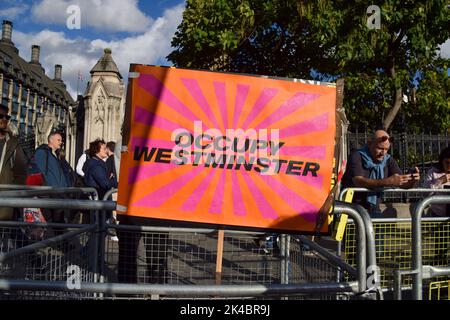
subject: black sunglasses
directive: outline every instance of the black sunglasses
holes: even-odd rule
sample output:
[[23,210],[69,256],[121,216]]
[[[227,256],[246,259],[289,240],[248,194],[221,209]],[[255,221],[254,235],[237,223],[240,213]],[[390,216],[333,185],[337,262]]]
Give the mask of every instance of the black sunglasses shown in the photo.
[[394,138],[393,137],[383,136],[381,137],[380,137],[377,139],[381,142],[384,142],[388,140],[391,144],[394,140]]
[[0,120],[5,118],[6,120],[10,120],[11,118],[11,116],[6,114],[0,114]]

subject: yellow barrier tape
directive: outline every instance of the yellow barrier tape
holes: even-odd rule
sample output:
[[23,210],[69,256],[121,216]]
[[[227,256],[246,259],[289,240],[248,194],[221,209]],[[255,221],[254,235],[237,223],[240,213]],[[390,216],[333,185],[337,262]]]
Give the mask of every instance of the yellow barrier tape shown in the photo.
[[[335,221],[332,237],[332,238],[337,241],[341,241],[343,238],[348,219],[348,215],[344,214],[341,214],[337,219],[336,223]],[[345,195],[344,202],[351,203],[353,199],[354,193],[353,189],[349,189],[346,193]]]

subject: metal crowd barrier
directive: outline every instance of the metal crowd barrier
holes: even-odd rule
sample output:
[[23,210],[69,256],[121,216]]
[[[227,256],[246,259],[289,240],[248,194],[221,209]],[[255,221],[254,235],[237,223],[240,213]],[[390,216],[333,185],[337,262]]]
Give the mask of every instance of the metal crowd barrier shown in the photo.
[[[412,235],[413,239],[412,254],[412,268],[409,272],[413,275],[413,299],[422,300],[422,283],[423,279],[441,275],[450,275],[450,266],[445,268],[441,268],[429,266],[422,266],[422,243],[421,222],[424,209],[431,204],[450,204],[450,196],[435,195],[426,198],[421,201],[416,208],[412,216]],[[396,276],[396,279],[400,280],[401,275],[407,272],[397,272],[398,278]],[[395,290],[399,299],[401,298],[401,290],[398,296],[398,290]]]
[[[226,248],[223,277],[223,285],[211,285],[211,280],[215,278],[205,264],[213,265],[215,253],[202,248],[204,241],[214,241],[217,230],[201,229],[130,226],[105,223],[105,215],[98,212],[115,209],[115,201],[48,199],[16,198],[12,192],[6,197],[0,197],[0,207],[26,207],[80,209],[95,211],[98,218],[91,225],[56,224],[52,223],[32,224],[21,222],[0,222],[0,227],[70,228],[75,230],[4,252],[0,255],[0,267],[17,258],[43,250],[87,233],[89,238],[83,240],[89,250],[86,267],[94,276],[84,276],[79,283],[69,285],[70,274],[64,277],[65,270],[59,270],[57,276],[43,279],[33,277],[39,273],[32,273],[30,279],[9,279],[4,277],[0,281],[0,300],[3,293],[25,290],[23,294],[32,296],[31,292],[37,290],[76,293],[93,293],[93,296],[73,296],[77,298],[109,299],[122,294],[132,294],[195,297],[222,297],[290,296],[328,294],[370,297],[374,287],[367,283],[367,279],[376,276],[365,266],[372,264],[376,265],[375,255],[368,254],[368,248],[373,247],[373,235],[367,235],[367,231],[372,232],[371,222],[367,218],[367,212],[357,206],[337,203],[334,212],[345,213],[352,217],[356,224],[357,250],[357,263],[356,268],[349,265],[335,255],[304,236],[286,235],[280,236],[280,247],[277,253],[274,247],[268,249],[268,253],[260,247],[255,246],[255,233],[226,230]],[[126,234],[144,233],[142,241],[159,241],[161,234],[174,233],[169,237],[164,236],[164,250],[171,248],[173,257],[178,258],[178,271],[182,273],[184,268],[195,275],[206,274],[210,277],[203,282],[193,278],[179,279],[175,277],[163,284],[133,283],[118,283],[111,274],[111,260],[118,259],[118,246],[107,236],[110,230],[116,230]],[[348,273],[353,280],[338,282],[335,274],[338,268]],[[183,233],[203,237],[197,241],[198,245],[190,243]],[[28,194],[19,191],[25,197],[40,191],[39,195],[43,195],[43,189],[31,188]],[[58,259],[64,259],[65,248],[58,248]],[[33,263],[39,266],[41,260],[33,258]],[[61,191],[47,190],[55,195]],[[313,265],[306,265],[312,261],[319,262]],[[318,274],[312,273],[318,267]],[[263,257],[255,263],[254,259]],[[187,279],[193,283],[182,282]]]
[[24,197],[47,196],[67,194],[88,194],[92,195],[92,200],[98,200],[98,193],[95,188],[87,187],[80,187],[58,188],[47,186],[36,186],[16,185],[0,184],[0,197]]
[[450,280],[444,280],[446,281],[441,281],[431,282],[429,287],[429,291],[428,300],[450,300]]
[[361,192],[366,193],[366,192],[389,193],[417,193],[421,194],[444,193],[449,193],[450,195],[450,189],[440,189],[418,188],[403,189],[399,188],[382,188],[374,190],[372,190],[365,188],[344,188],[340,193],[339,197],[339,201],[343,201],[347,192],[351,190],[355,192]]
[[[395,299],[401,299],[402,290],[412,289],[413,299],[422,299],[422,283],[424,279],[430,279],[450,275],[449,257],[447,257],[450,246],[450,218],[440,217],[422,218],[423,211],[431,204],[450,204],[450,195],[433,195],[421,200],[413,209],[412,218],[380,218],[372,219],[376,233],[376,252],[381,275],[381,285],[384,291],[393,291]],[[352,265],[351,256],[353,251],[352,240],[352,224],[350,220],[346,230],[345,245],[345,252],[348,262]],[[410,192],[431,194],[436,193],[449,193],[450,189],[385,189],[385,191],[406,193]],[[372,191],[364,188],[349,188],[343,190],[340,195],[340,199],[344,198],[346,192],[351,189],[356,192],[365,192]],[[401,277],[406,275],[413,276],[412,280],[405,277],[404,282]],[[423,265],[423,255],[429,265]],[[427,242],[422,242],[424,236]],[[441,253],[437,257],[437,250]]]
[[[411,268],[412,259],[411,248],[412,241],[411,232],[411,218],[378,218],[372,220],[376,236],[376,243],[375,247],[377,254],[377,264],[380,269],[380,285],[384,291],[394,291],[395,270],[407,270]],[[447,265],[447,260],[440,258],[436,253],[443,250],[439,249],[450,247],[450,218],[424,218],[422,222],[422,233],[424,238],[424,242],[422,246],[423,255],[425,263],[435,266],[442,266]],[[355,263],[352,257],[355,253],[355,246],[354,241],[355,233],[353,222],[349,220],[346,230],[345,237],[343,241],[346,260],[349,264],[354,265]],[[404,277],[401,283],[402,290],[410,290],[412,285],[412,279],[408,277]]]

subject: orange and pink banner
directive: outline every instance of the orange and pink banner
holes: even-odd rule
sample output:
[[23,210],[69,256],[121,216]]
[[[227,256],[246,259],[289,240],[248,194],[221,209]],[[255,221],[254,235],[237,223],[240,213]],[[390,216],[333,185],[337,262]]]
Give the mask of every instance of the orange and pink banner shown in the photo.
[[332,84],[313,84],[251,76],[140,65],[131,65],[127,102],[127,151],[122,152],[118,198],[118,213],[134,216],[235,226],[263,228],[305,232],[314,232],[317,216],[330,191],[335,135],[336,87]]

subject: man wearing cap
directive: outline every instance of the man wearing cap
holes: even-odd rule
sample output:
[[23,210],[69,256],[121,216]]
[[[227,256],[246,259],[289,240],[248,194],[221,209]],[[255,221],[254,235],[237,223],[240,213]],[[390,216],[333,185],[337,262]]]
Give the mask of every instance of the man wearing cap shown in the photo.
[[[368,142],[363,148],[353,151],[350,155],[346,170],[342,182],[343,188],[356,187],[376,190],[388,187],[400,187],[405,189],[413,187],[419,182],[420,176],[418,168],[416,167],[416,172],[412,174],[403,174],[395,160],[387,153],[391,145],[392,139],[386,131],[377,129]],[[380,193],[373,192],[365,193],[356,192],[354,202],[360,204],[368,210],[372,217],[378,217],[381,213],[380,206]]]
[[[10,115],[8,115],[9,108],[0,104],[0,184],[24,184],[26,177],[26,160],[22,149],[19,144],[18,139],[12,135],[9,126]],[[12,220],[13,216],[13,208],[0,208],[0,220]]]

